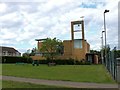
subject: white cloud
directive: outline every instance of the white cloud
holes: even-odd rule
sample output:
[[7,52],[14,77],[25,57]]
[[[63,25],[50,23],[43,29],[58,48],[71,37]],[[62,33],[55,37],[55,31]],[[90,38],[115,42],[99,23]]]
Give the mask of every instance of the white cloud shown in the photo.
[[7,29],[2,29],[1,33],[2,35],[1,34],[0,38],[7,40],[5,39],[12,39],[16,38],[17,35],[14,33],[10,32],[9,33]]
[[7,5],[3,3],[0,3],[0,13],[2,13],[6,11]]
[[11,12],[13,13],[7,13],[7,14],[0,17],[0,20],[3,21],[7,21],[12,20],[10,21],[15,20],[16,20],[17,16],[16,12]]
[[[8,4],[2,3],[4,4],[2,7],[4,12],[5,13],[0,15],[0,24],[3,26],[1,32],[0,36],[1,40],[0,42],[4,45],[9,45],[9,43],[14,43],[14,47],[21,49],[22,51],[26,48],[32,48],[36,47],[36,43],[38,43],[34,40],[40,38],[53,37],[51,38],[56,37],[63,40],[70,39],[71,37],[71,29],[70,22],[76,20],[80,20],[80,16],[84,16],[85,24],[85,37],[90,44],[91,45],[91,49],[100,49],[101,43],[101,38],[100,40],[103,23],[103,13],[105,9],[109,9],[111,11],[110,12],[106,14],[107,35],[108,44],[109,43],[112,45],[113,42],[117,43],[117,31],[118,27],[117,22],[118,17],[117,14],[118,9],[117,4],[119,2],[112,2],[104,1],[98,2],[100,1],[94,1],[90,3],[89,1],[71,0],[63,0],[65,1],[59,0],[52,0],[46,1],[48,0],[45,1],[41,1],[38,3],[22,3],[14,4],[10,3],[9,2],[9,7],[7,7]],[[114,40],[112,39],[115,34],[116,36]],[[8,13],[7,8],[9,8],[9,12]],[[13,8],[17,8],[15,9],[13,11]]]

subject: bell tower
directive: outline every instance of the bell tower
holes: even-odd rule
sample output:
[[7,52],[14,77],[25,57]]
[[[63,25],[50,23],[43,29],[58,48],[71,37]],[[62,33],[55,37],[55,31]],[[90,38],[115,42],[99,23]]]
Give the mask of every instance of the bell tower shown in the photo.
[[[72,48],[72,55],[74,59],[76,59],[85,58],[86,50],[86,44],[84,43],[86,43],[84,35],[84,21],[82,20],[80,21],[72,21],[71,24],[71,34]],[[76,32],[78,36],[77,37],[76,39]]]
[[[71,24],[71,39],[74,40],[74,36],[75,34],[73,33],[82,32],[82,38],[80,39],[84,40],[84,21],[83,20],[81,21],[72,21]],[[74,26],[75,25],[81,26],[80,30],[73,30],[75,29]]]

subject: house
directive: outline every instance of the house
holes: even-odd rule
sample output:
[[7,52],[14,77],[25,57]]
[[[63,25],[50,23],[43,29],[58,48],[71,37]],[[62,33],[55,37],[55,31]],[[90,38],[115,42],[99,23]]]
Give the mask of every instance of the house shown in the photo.
[[[63,44],[64,49],[63,47],[63,53],[62,55],[57,57],[59,59],[68,59],[72,58],[73,59],[81,61],[79,60],[85,60],[86,58],[86,53],[89,53],[90,51],[90,47],[89,43],[85,40],[84,35],[84,22],[83,20],[81,21],[72,21],[71,24],[71,40],[65,40],[64,39]],[[40,52],[40,49],[42,45],[42,41],[46,40],[44,39],[36,39],[37,42],[38,40],[37,48],[38,46],[38,52]],[[73,33],[76,33],[79,32],[82,34],[79,36],[82,36],[82,38],[77,38],[77,40],[74,36],[76,35]],[[32,57],[33,59],[37,59],[39,60],[44,59],[41,55],[39,56],[38,57],[37,55]],[[74,27],[78,27],[77,26],[81,28],[76,28]]]
[[21,53],[17,50],[12,47],[8,47],[0,46],[0,56],[21,56]]

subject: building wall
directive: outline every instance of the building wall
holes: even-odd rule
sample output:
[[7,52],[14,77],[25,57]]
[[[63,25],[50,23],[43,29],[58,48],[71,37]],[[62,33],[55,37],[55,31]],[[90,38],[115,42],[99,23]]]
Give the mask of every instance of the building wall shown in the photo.
[[90,51],[90,47],[89,42],[88,44],[86,40],[85,42],[85,53],[89,53]]
[[17,52],[16,53],[7,51],[2,51],[1,53],[0,51],[0,56],[21,56],[21,54]]
[[40,51],[40,49],[42,46],[42,42],[38,42],[38,51]]
[[[67,59],[71,58],[76,60],[80,60],[85,59],[86,53],[89,53],[90,49],[90,45],[85,41],[87,40],[78,39],[76,40],[65,40],[63,41],[64,49],[64,54],[55,58],[60,59]],[[40,56],[34,56],[36,57],[32,57],[34,61],[35,60],[38,59],[36,60],[41,60],[46,59]],[[39,51],[42,45],[42,42],[38,42],[38,49]],[[76,46],[75,44],[76,42]]]
[[2,53],[2,56],[21,56],[21,54],[20,54],[16,52],[17,53],[12,53],[11,51],[11,53],[7,51],[3,51],[6,53]]
[[73,59],[80,60],[85,59],[85,54],[83,49],[74,49]]
[[72,41],[70,40],[65,40],[64,42],[63,40],[64,50],[64,56],[71,56],[72,54]]
[[79,41],[83,42],[82,43],[82,48],[77,48],[79,49],[74,48],[74,59],[77,58],[79,60],[85,59],[86,52],[87,54],[89,50],[90,49],[88,45],[87,44],[86,40],[80,39]]
[[87,45],[87,51],[85,52],[90,53],[90,46],[88,42]]
[[[82,42],[82,47],[80,46],[80,47],[79,46],[75,46],[75,42],[71,40],[65,40],[65,41],[63,41],[63,45],[64,45],[64,55],[63,56],[60,56],[63,59],[64,58],[66,59],[67,58],[68,59],[68,58],[76,59],[76,60],[82,60],[82,59],[85,59],[85,55],[86,55],[86,53],[88,53],[90,51],[90,45],[85,40],[79,39],[78,41],[80,42]],[[78,45],[79,45],[79,44]],[[79,47],[79,48],[78,47]]]
[[[78,46],[76,45],[75,47],[75,41],[71,40],[65,40],[63,41],[64,49],[64,54],[55,58],[59,59],[67,59],[71,58],[76,60],[80,60],[85,59],[86,52],[87,54],[90,50],[90,46],[85,40],[79,39],[77,42]],[[33,58],[33,60],[41,60],[46,59],[41,56],[35,56],[31,58]],[[42,42],[38,42],[38,47],[39,51],[41,46],[42,46]],[[80,44],[82,43],[82,47]],[[78,43],[79,40],[80,43]],[[79,46],[80,45],[80,48]]]

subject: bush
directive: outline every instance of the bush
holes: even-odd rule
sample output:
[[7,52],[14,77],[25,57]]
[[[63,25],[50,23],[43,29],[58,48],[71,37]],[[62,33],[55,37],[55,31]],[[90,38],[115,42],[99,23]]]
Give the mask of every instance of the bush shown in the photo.
[[91,65],[91,63],[86,61],[87,62],[77,61],[76,60],[76,65]]
[[[39,60],[39,64],[47,64],[52,62],[57,64],[58,65],[90,65],[90,62],[85,62],[85,60],[83,61],[84,60],[80,61],[72,59],[68,59],[60,60],[62,59],[52,60],[54,61],[47,59],[49,60]],[[15,63],[19,62],[28,63],[32,63],[33,61],[31,58],[21,57],[5,56],[3,56],[2,59],[2,63]]]
[[28,63],[32,63],[32,59],[31,58],[19,57],[7,56],[2,56],[2,63],[15,63],[19,62]]
[[68,59],[64,60],[54,60],[54,62],[58,65],[74,65],[74,60],[70,60],[72,59],[68,60],[70,59],[66,60]]
[[74,61],[72,60],[60,60],[59,59],[55,60],[51,61],[53,60],[40,60],[39,63],[41,64],[45,64],[52,63],[52,62],[57,64],[58,65],[73,65],[74,63]]
[[79,61],[72,59],[66,59],[62,60],[59,59],[55,60],[51,61],[53,60],[40,60],[39,63],[42,64],[47,64],[52,62],[57,64],[58,65],[90,65],[90,63],[88,62],[83,61],[85,62],[81,61]]

